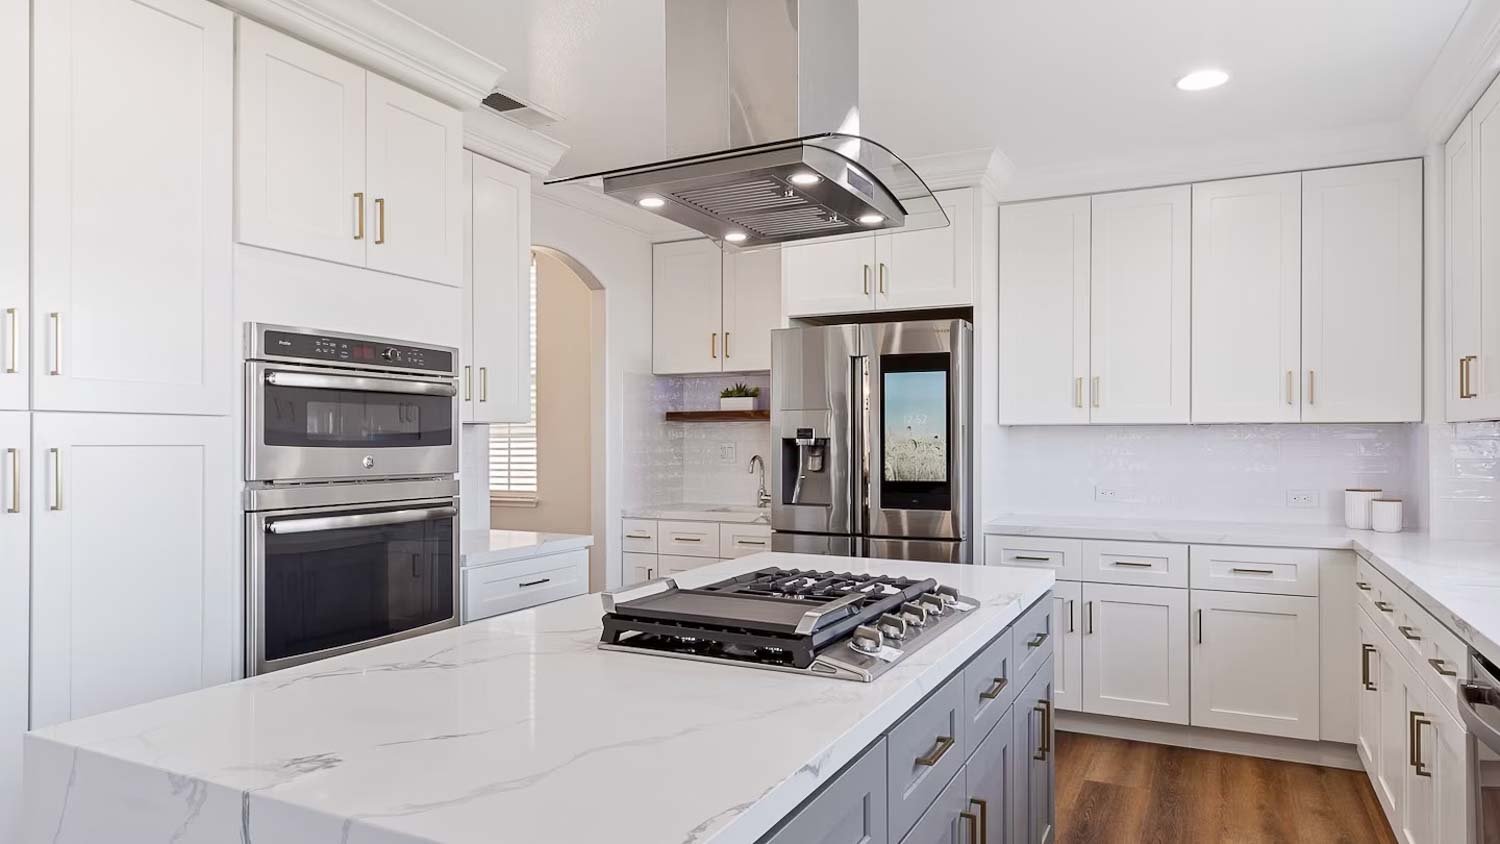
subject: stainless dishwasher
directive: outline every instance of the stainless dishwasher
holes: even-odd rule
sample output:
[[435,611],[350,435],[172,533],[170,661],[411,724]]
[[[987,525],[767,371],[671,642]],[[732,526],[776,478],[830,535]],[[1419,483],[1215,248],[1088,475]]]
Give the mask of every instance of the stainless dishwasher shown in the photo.
[[1471,774],[1478,844],[1500,844],[1500,670],[1492,663],[1471,649],[1470,654],[1470,680],[1459,687],[1459,712],[1476,744],[1471,758],[1474,769]]

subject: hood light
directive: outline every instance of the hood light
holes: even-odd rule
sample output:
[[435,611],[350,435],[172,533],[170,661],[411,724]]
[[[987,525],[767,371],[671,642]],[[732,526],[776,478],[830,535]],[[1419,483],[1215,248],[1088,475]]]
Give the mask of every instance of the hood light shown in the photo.
[[810,186],[816,184],[822,180],[820,176],[814,173],[805,171],[801,171],[791,175],[790,178],[791,183],[801,186]]
[[857,218],[857,222],[863,225],[870,226],[877,225],[884,222],[885,218],[883,215],[872,213],[861,215]]
[[1176,84],[1177,89],[1192,92],[1206,90],[1218,87],[1226,83],[1229,77],[1226,72],[1216,69],[1205,69],[1190,73],[1179,79]]
[[657,209],[662,208],[665,204],[665,200],[657,196],[645,196],[636,201],[640,207],[648,209]]
[[725,236],[725,240],[735,243],[744,242],[747,238],[747,233],[737,231],[728,233]]

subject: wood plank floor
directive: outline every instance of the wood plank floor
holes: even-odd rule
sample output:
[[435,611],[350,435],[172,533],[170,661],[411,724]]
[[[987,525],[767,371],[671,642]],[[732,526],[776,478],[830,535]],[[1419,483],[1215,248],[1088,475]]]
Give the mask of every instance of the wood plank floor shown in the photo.
[[1085,735],[1058,732],[1056,755],[1056,811],[1058,844],[1093,844],[1097,842],[1272,842],[1374,844],[1395,842],[1373,791],[1362,772]]

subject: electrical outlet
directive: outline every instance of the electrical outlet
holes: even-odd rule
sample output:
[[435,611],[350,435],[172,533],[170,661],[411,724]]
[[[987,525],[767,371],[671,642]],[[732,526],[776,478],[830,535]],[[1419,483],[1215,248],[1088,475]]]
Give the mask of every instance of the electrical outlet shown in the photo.
[[719,458],[721,463],[730,464],[737,462],[736,453],[736,445],[732,442],[719,443]]
[[1318,508],[1320,503],[1320,494],[1315,490],[1286,490],[1286,506],[1292,508]]
[[1119,491],[1113,488],[1099,486],[1095,486],[1095,497],[1096,501],[1113,503],[1119,501]]

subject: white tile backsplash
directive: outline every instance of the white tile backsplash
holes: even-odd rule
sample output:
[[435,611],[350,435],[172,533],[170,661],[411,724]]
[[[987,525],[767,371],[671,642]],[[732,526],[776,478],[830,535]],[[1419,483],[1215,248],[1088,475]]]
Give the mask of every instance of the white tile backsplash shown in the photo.
[[1500,540],[1500,422],[1478,422],[1474,423],[1438,423],[1425,425],[1429,466],[1429,491],[1431,530],[1434,535],[1447,539]]
[[[760,454],[769,462],[770,425],[766,422],[682,423],[664,421],[665,411],[717,409],[720,390],[737,382],[760,387],[762,407],[769,399],[769,374],[741,374],[652,377],[649,384],[638,384],[638,389],[649,390],[654,424],[643,425],[640,441],[641,464],[638,473],[645,503],[659,505],[686,501],[732,504],[755,504],[759,478],[748,471],[751,455]],[[725,460],[725,445],[733,450],[733,459]]]

